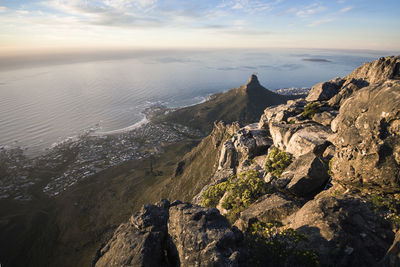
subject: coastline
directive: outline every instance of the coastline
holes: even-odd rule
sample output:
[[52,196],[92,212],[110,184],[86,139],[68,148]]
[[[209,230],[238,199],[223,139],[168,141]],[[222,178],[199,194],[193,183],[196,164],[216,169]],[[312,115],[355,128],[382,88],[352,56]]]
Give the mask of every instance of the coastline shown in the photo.
[[140,121],[130,126],[119,129],[103,132],[93,132],[89,133],[89,136],[94,137],[98,137],[102,136],[111,135],[117,134],[126,133],[141,127],[142,126],[150,122],[147,117],[148,116],[144,116]]

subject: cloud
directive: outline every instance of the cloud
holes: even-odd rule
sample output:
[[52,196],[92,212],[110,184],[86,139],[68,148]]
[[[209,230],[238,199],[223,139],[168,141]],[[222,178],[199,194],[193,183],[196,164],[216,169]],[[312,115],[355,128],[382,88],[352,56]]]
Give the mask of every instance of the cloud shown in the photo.
[[342,13],[346,13],[352,10],[353,9],[355,8],[353,6],[349,6],[344,8],[343,8],[339,11]]
[[312,27],[322,25],[320,24],[325,24],[333,21],[334,20],[330,18],[326,18],[324,19],[316,20],[307,25],[308,26]]
[[308,6],[296,12],[296,15],[299,17],[308,17],[312,15],[314,15],[321,12],[326,10],[326,8],[325,7],[315,3],[313,4]]
[[230,1],[223,1],[223,3],[216,7],[219,8],[229,8],[235,10],[239,10],[244,12],[253,14],[259,12],[263,11],[270,10],[277,5],[283,1],[284,0],[277,0],[269,2],[260,1],[256,0],[234,0]]
[[0,12],[5,12],[7,9],[8,8],[4,6],[0,6]]

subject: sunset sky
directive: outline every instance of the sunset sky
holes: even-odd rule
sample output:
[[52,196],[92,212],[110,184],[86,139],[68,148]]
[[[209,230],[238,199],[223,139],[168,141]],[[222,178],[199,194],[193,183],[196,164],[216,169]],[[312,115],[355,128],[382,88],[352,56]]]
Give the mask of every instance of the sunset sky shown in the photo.
[[304,1],[288,0],[257,1],[253,0],[223,0],[219,1],[203,0],[196,1],[188,0],[183,1],[171,0],[0,0],[0,54],[12,51],[81,48],[89,49],[98,48],[208,48],[237,47],[258,48],[277,47],[310,48],[367,49],[384,50],[400,50],[400,0],[330,0],[322,1],[308,0]]

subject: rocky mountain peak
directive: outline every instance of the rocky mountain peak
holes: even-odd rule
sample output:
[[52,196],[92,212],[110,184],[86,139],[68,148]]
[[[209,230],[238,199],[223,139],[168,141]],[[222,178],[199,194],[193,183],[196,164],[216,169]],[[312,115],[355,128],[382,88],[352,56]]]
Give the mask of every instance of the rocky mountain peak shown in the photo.
[[246,91],[261,87],[262,87],[260,83],[259,82],[258,77],[254,74],[252,74],[247,82],[244,87],[244,88]]

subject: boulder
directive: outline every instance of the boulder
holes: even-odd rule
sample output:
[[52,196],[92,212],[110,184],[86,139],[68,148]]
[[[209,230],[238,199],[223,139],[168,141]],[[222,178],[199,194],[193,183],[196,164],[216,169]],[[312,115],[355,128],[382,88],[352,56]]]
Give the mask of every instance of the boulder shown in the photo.
[[218,169],[234,169],[237,164],[237,153],[233,143],[232,140],[226,140],[221,149],[219,161],[218,165]]
[[306,235],[309,241],[309,245],[320,255],[321,266],[376,266],[379,261],[383,258],[393,239],[393,234],[388,223],[377,215],[369,208],[368,204],[360,199],[347,195],[333,197],[331,191],[323,191],[312,200],[308,202],[298,211],[284,220],[285,226],[293,228]]
[[167,239],[168,235],[167,228],[169,201],[164,200],[155,205],[146,205],[137,213],[131,217],[130,221],[119,226],[110,240],[98,251],[93,265],[99,267],[102,266],[168,266],[165,256],[165,249],[167,245]]
[[303,99],[298,99],[296,100],[291,100],[284,104],[272,107],[269,107],[265,109],[263,114],[260,119],[258,126],[261,129],[268,129],[268,125],[272,122],[277,123],[285,123],[290,121],[289,118],[294,117],[298,115],[304,111],[304,106],[308,103]]
[[312,120],[325,126],[329,126],[330,127],[332,121],[334,120],[338,113],[337,111],[323,111],[325,112],[317,113],[313,116]]
[[170,212],[170,219],[168,225],[168,232],[171,238],[171,243],[179,256],[180,266],[239,266],[240,248],[243,237],[241,232],[235,228],[231,228],[229,222],[219,213],[217,209],[207,209],[186,203],[171,207]]
[[333,178],[343,185],[349,185],[372,190],[392,192],[396,192],[400,191],[400,81],[388,81],[382,84],[369,86],[359,90],[350,98],[345,101],[339,110],[339,114],[336,119],[331,123],[332,130],[337,132],[333,142],[336,147],[336,150],[332,166]]
[[321,156],[316,155],[312,152],[309,153],[302,155],[293,161],[276,181],[276,186],[283,190],[282,185],[285,184],[284,190],[285,189],[298,196],[302,197],[311,196],[315,194],[319,191],[323,189],[324,185],[328,182],[329,178],[328,171],[328,165]]
[[328,127],[315,123],[311,122],[295,124],[280,124],[270,123],[270,133],[273,140],[274,146],[291,154],[296,157],[312,152],[321,154],[330,143],[329,141],[331,137],[332,133]]
[[308,102],[317,101],[328,100],[338,93],[345,80],[340,78],[336,78],[334,79],[326,82],[322,82],[312,87],[306,99]]
[[249,159],[253,158],[259,155],[265,154],[268,149],[272,143],[267,131],[262,129],[258,129],[256,124],[252,124],[254,125],[249,125],[241,129],[236,133],[232,139],[235,148],[238,154],[238,158],[239,162]]
[[237,226],[240,230],[245,231],[251,226],[251,224],[258,221],[267,223],[272,222],[281,221],[288,216],[297,211],[300,207],[299,203],[296,202],[288,197],[280,193],[276,193],[271,195],[266,195],[258,200],[241,213],[239,219],[235,222],[235,226]]

